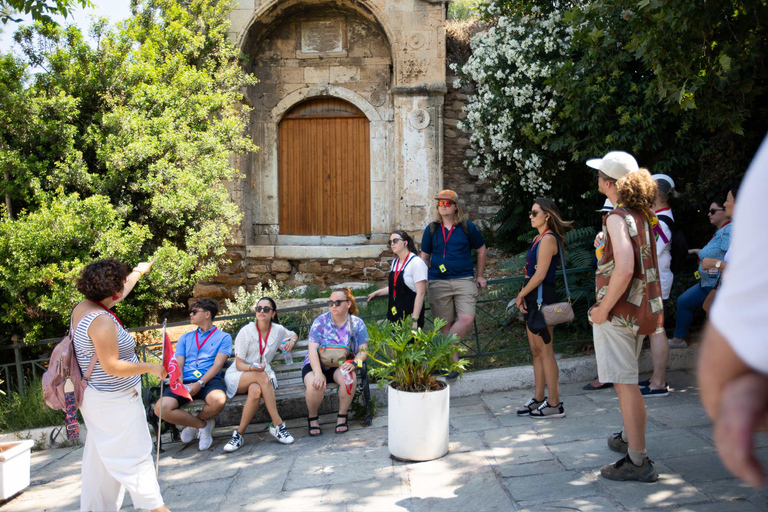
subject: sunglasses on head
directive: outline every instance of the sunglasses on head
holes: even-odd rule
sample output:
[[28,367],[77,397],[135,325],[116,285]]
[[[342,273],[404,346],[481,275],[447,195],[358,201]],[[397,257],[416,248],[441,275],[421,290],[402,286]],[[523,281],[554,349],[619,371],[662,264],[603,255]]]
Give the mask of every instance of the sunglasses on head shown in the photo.
[[328,306],[331,307],[339,307],[342,303],[347,302],[349,302],[348,298],[343,300],[331,300],[328,302]]
[[390,246],[391,246],[404,240],[400,238],[395,238],[390,240],[386,243]]
[[451,201],[445,200],[441,200],[437,202],[438,207],[446,207],[453,206],[455,203]]
[[262,312],[266,313],[270,313],[273,311],[275,311],[272,307],[268,306],[257,306],[254,308],[257,313]]
[[709,210],[709,214],[712,215],[719,211],[723,211],[726,209],[722,208],[710,208]]

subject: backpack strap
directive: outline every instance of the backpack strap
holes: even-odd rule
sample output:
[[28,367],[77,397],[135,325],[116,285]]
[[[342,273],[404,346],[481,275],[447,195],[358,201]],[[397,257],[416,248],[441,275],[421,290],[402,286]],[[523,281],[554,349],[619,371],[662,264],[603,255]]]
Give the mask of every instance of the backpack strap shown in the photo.
[[[94,354],[92,357],[88,367],[83,375],[83,379],[88,382],[98,360],[94,345]],[[77,327],[73,328],[73,322],[74,312],[77,306],[74,307],[72,311],[70,318],[70,326],[69,335],[74,341],[74,337],[76,328]],[[78,327],[83,318],[88,315],[87,314],[82,317],[78,323]]]
[[[435,243],[434,236],[437,226],[440,224],[434,221],[430,223],[429,228],[430,237],[432,240],[432,245],[434,250]],[[468,241],[469,241],[469,232],[468,221],[464,218],[459,225],[460,225]]]

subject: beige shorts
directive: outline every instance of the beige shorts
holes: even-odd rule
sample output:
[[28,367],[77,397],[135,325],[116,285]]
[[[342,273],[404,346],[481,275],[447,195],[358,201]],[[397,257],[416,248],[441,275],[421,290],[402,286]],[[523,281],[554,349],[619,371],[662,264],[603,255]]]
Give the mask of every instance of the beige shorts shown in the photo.
[[638,359],[641,352],[644,335],[636,335],[627,329],[613,325],[609,320],[601,324],[593,324],[593,335],[598,371],[598,378],[601,383],[638,384]]
[[444,280],[428,280],[428,290],[429,302],[433,317],[442,319],[450,323],[455,322],[457,315],[469,315],[474,317],[478,292],[476,281],[473,277]]

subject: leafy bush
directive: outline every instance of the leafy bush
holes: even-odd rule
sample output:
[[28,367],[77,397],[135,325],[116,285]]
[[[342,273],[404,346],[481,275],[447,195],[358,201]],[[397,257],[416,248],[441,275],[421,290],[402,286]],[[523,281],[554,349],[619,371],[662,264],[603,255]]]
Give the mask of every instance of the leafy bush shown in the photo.
[[131,265],[157,257],[154,270],[139,282],[130,299],[117,306],[117,313],[131,325],[154,321],[158,310],[173,307],[189,294],[195,282],[214,276],[225,259],[225,244],[242,216],[224,185],[238,173],[231,165],[231,155],[256,150],[245,131],[248,110],[241,103],[243,87],[256,82],[241,70],[238,51],[229,40],[229,2],[218,0],[141,0],[134,6],[135,15],[112,29],[103,19],[94,23],[90,32],[96,44],[87,41],[78,28],[38,24],[20,28],[14,36],[25,58],[0,55],[0,169],[5,177],[0,183],[6,206],[0,213],[0,329],[8,334],[21,334],[27,342],[62,333],[71,307],[80,297],[72,283],[84,265],[95,259],[113,256]]
[[410,317],[398,323],[384,322],[378,323],[372,322],[368,324],[369,339],[367,352],[370,360],[374,363],[368,372],[379,381],[379,387],[387,384],[401,391],[416,392],[443,389],[444,385],[435,379],[434,374],[439,371],[463,373],[468,360],[453,361],[453,356],[466,350],[457,341],[455,335],[446,335],[439,330],[447,323],[441,319],[435,319],[432,328],[413,330]]
[[[243,326],[255,319],[255,314],[253,310],[254,305],[263,297],[269,297],[276,301],[291,297],[291,291],[282,286],[274,280],[270,280],[265,284],[259,282],[251,292],[247,292],[244,287],[239,287],[234,296],[234,300],[226,299],[224,310],[219,316],[232,316],[242,314],[250,314],[252,317],[231,320],[221,324],[220,328],[225,331],[231,333],[234,337]],[[288,325],[282,320],[283,325]]]
[[0,432],[8,432],[63,424],[64,416],[62,412],[50,409],[45,405],[41,383],[34,379],[26,385],[24,391],[20,393],[13,391],[7,396],[0,397]]

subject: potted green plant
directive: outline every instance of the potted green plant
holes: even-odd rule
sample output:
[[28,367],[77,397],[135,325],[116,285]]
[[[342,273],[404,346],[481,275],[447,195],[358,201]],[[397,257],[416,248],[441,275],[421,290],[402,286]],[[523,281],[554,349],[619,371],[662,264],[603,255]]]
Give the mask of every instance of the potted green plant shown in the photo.
[[436,319],[431,329],[411,329],[412,320],[408,318],[397,324],[386,322],[369,326],[368,356],[372,363],[369,374],[378,379],[379,388],[388,385],[388,446],[390,454],[398,459],[418,461],[432,460],[443,456],[448,452],[450,390],[446,383],[436,378],[437,374],[454,371],[461,375],[464,371],[467,360],[454,361],[452,356],[463,349],[454,335],[446,335],[439,330],[447,324],[442,320]]

